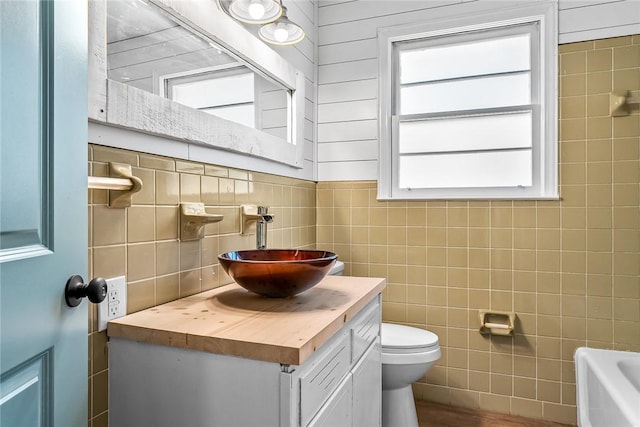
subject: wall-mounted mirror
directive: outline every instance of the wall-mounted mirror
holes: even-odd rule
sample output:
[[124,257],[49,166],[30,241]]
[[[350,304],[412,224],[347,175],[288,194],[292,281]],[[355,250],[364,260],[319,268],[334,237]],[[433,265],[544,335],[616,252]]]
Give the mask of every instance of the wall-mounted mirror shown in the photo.
[[271,49],[217,8],[216,2],[161,0],[101,0],[90,2],[92,60],[90,64],[90,119],[118,126],[263,158],[298,167],[302,164],[304,109],[304,77]]
[[263,131],[291,142],[289,124],[291,90],[279,83],[252,69],[221,46],[183,27],[155,5],[140,1],[110,0],[107,5],[107,72],[108,78],[172,100],[210,114]]

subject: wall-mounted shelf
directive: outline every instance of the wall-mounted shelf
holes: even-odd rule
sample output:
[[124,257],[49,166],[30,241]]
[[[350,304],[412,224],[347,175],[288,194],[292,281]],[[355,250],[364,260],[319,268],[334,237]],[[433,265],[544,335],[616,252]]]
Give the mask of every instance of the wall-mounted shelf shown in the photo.
[[210,214],[206,212],[204,203],[180,203],[180,240],[183,241],[196,240],[204,238],[204,226],[207,224],[219,222],[223,220],[223,215],[219,214]]

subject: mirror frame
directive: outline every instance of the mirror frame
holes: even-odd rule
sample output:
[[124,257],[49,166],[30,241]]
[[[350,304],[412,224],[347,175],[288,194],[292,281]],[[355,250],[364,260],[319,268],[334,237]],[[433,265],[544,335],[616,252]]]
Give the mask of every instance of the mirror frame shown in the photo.
[[287,141],[265,132],[219,118],[123,83],[108,79],[107,66],[107,0],[94,0],[89,2],[89,92],[88,115],[90,121],[174,139],[214,149],[220,149],[269,160],[302,169],[304,158],[304,137],[305,77],[277,53],[251,34],[240,24],[220,10],[215,1],[179,0],[146,0],[160,8],[186,29],[218,44],[243,61],[254,71],[268,76],[292,91],[290,109],[292,142]]

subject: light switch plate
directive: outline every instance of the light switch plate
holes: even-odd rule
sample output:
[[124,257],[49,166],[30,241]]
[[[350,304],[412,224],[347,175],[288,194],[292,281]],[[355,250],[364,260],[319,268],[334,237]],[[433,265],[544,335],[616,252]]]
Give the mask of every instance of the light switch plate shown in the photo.
[[107,322],[126,315],[127,305],[127,294],[125,276],[121,276],[113,278],[106,279],[107,285],[107,295],[104,301],[98,305],[98,331],[104,331],[107,327]]

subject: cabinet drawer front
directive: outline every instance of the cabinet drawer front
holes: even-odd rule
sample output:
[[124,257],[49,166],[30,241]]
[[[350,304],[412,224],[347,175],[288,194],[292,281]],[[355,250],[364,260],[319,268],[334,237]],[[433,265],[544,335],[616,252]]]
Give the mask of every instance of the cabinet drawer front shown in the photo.
[[345,333],[332,345],[328,348],[324,350],[322,356],[315,361],[308,371],[304,372],[300,377],[300,407],[301,425],[307,425],[310,419],[312,418],[350,370],[350,335]]
[[352,363],[357,362],[370,345],[370,344],[376,340],[380,333],[380,306],[378,301],[376,298],[369,306],[365,308],[361,314],[354,319],[354,323],[351,328],[352,340]]

